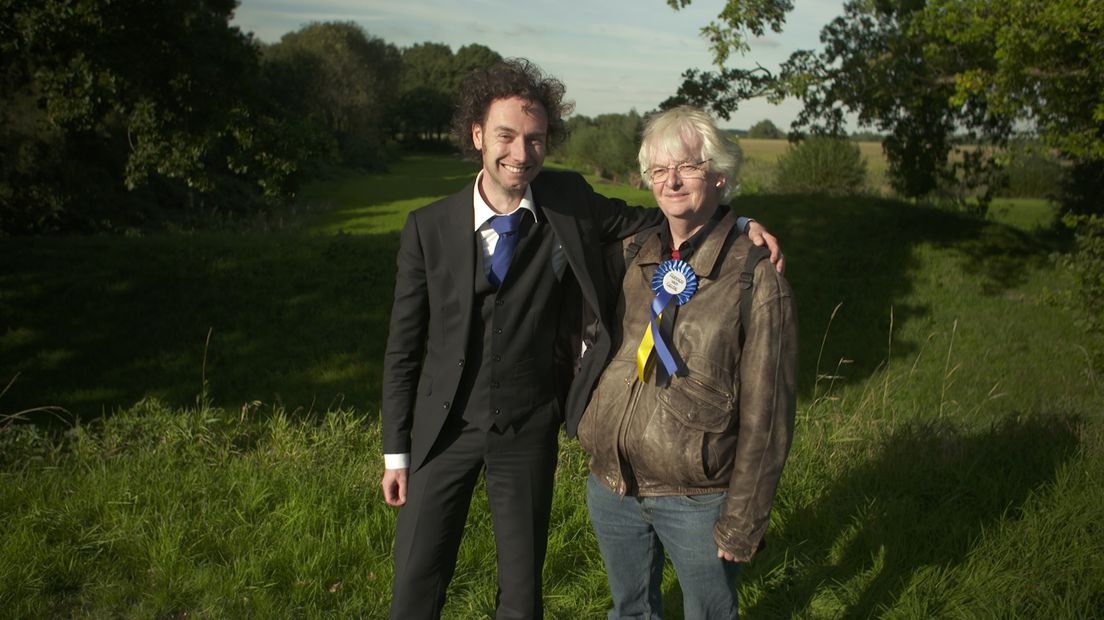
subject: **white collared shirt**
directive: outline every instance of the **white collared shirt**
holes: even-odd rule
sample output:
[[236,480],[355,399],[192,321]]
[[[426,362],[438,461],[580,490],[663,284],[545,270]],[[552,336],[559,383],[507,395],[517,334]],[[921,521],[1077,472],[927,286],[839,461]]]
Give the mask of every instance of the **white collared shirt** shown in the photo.
[[479,189],[485,171],[481,170],[477,177],[473,191],[473,217],[474,229],[480,236],[484,259],[489,265],[489,259],[493,256],[499,236],[497,232],[489,225],[490,218],[500,215],[510,215],[517,212],[517,209],[525,209],[531,212],[536,220],[537,212],[533,198],[531,187],[527,186],[524,196],[515,210],[508,213],[498,213],[485,201]]
[[[497,213],[487,204],[479,190],[484,173],[485,172],[481,170],[477,177],[473,191],[473,219],[474,229],[480,236],[485,268],[489,272],[492,257],[499,237],[498,233],[491,228],[489,221],[492,217],[499,215],[510,215],[520,209],[527,209],[533,214],[535,222],[541,218],[533,197],[531,186],[527,186],[524,196],[515,210],[504,214]],[[551,259],[554,273],[557,279],[562,279],[566,265],[566,255],[560,242],[556,240]]]

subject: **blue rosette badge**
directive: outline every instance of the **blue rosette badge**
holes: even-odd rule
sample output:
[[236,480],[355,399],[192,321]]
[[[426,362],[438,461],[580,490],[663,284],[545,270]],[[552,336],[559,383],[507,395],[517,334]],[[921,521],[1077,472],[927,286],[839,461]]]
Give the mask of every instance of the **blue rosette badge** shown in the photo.
[[682,260],[667,260],[658,267],[652,279],[651,285],[652,289],[657,295],[657,301],[660,300],[661,294],[666,293],[668,298],[662,300],[662,306],[659,313],[669,302],[673,296],[679,306],[686,304],[698,289],[698,278],[690,265]]
[[638,376],[642,382],[646,381],[648,363],[653,347],[668,376],[675,376],[679,366],[670,352],[670,343],[666,342],[658,327],[657,320],[673,299],[680,306],[685,304],[692,298],[698,287],[698,279],[690,264],[681,260],[667,260],[658,267],[652,279],[651,286],[656,295],[651,304],[650,324],[645,333],[637,352]]

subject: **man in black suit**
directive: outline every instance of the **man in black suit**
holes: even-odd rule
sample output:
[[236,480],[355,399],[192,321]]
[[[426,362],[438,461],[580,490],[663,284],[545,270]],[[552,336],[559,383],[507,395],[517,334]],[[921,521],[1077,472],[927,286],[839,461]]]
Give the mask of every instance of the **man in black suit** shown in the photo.
[[[580,297],[598,319],[586,357],[602,361],[582,364],[588,375],[609,355],[608,310],[615,292],[605,278],[602,245],[660,222],[663,214],[597,195],[578,173],[542,171],[546,149],[563,136],[563,118],[572,107],[563,101],[564,86],[524,60],[508,60],[472,74],[463,86],[453,129],[468,153],[480,157],[483,167],[474,182],[456,194],[410,213],[402,232],[383,381],[383,443],[386,467],[381,483],[386,503],[402,507],[396,527],[392,619],[439,618],[453,570],[474,487],[483,472],[495,531],[498,566],[497,618],[542,618],[541,573],[545,554],[560,423],[565,420],[572,435],[588,397],[590,381],[578,381],[565,402],[564,397],[576,358],[560,354],[559,325],[579,315],[566,301]],[[755,224],[759,243],[775,241]]]

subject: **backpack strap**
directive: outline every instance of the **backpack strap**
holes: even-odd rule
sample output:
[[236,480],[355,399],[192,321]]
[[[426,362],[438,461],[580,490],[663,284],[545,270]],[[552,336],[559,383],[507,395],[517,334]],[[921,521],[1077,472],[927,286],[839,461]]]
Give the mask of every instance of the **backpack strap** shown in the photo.
[[624,260],[626,266],[635,258],[647,238],[652,231],[649,229],[640,232],[636,234],[630,243],[626,246]]
[[741,291],[740,306],[740,329],[739,340],[741,348],[746,338],[746,326],[750,324],[753,296],[754,272],[759,262],[770,257],[770,251],[765,247],[752,245],[749,250],[743,271],[740,276],[740,287]]

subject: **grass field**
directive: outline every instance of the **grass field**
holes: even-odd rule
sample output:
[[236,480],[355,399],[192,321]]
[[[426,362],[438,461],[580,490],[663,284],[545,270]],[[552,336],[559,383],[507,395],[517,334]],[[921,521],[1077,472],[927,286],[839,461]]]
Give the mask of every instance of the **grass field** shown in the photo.
[[[473,166],[447,157],[420,157],[398,163],[388,175],[345,175],[309,188],[286,230],[275,233],[162,235],[132,238],[11,238],[0,244],[0,384],[0,412],[9,415],[0,431],[0,618],[382,618],[389,598],[392,513],[380,500],[379,375],[393,280],[397,232],[405,212],[469,183]],[[1037,204],[1008,202],[994,223],[886,199],[759,195],[739,197],[734,208],[763,221],[782,239],[800,312],[801,364],[796,439],[773,515],[768,547],[741,574],[742,613],[749,618],[1094,618],[1104,606],[1104,395],[1084,338],[1067,312],[1046,300],[1069,287]],[[584,505],[585,454],[563,441],[545,581],[547,618],[603,618],[609,594]],[[489,515],[478,491],[445,617],[492,618],[494,603],[494,552]],[[679,589],[669,570],[665,584],[668,618],[681,618]],[[641,203],[651,198],[638,189],[601,184],[598,190]]]

